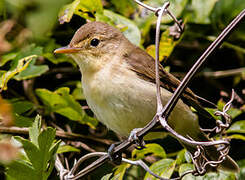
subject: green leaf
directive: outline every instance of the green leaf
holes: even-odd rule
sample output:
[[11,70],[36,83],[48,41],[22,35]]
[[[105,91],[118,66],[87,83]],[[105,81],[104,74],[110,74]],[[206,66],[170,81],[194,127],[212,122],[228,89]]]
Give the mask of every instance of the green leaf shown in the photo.
[[111,0],[111,3],[115,6],[117,11],[121,14],[127,17],[133,13],[134,13],[136,6],[135,2],[131,0]]
[[114,178],[117,180],[123,180],[123,178],[127,169],[132,166],[131,165],[131,164],[126,163],[122,163],[122,164],[116,167],[116,171],[114,173],[113,179]]
[[21,100],[23,101],[19,100],[10,101],[12,100],[9,101],[11,102],[13,109],[14,113],[21,114],[22,114],[32,109],[34,105],[29,101]]
[[122,29],[124,29],[123,33],[127,38],[127,39],[133,43],[133,44],[138,45],[140,44],[141,35],[139,30],[137,26],[136,26],[134,22],[124,17],[109,10],[104,10],[103,13],[103,15],[99,14],[96,14],[96,21],[101,21],[109,24],[112,25],[119,27]]
[[244,180],[245,178],[245,159],[241,160],[240,160],[237,162],[239,166],[240,170],[239,175],[238,173],[238,178],[236,179],[240,180]]
[[26,155],[28,160],[30,161],[29,165],[33,170],[33,177],[39,177],[35,179],[45,180],[47,179],[51,172],[54,167],[55,158],[54,156],[59,146],[60,142],[60,141],[55,142],[55,129],[48,127],[47,129],[41,130],[41,117],[38,115],[35,120],[31,128],[29,128],[29,134],[31,141],[25,139],[21,137],[16,137],[14,138],[20,142],[21,142],[22,146],[24,149]]
[[73,90],[72,95],[76,100],[85,100],[85,95],[84,97],[82,86],[81,81],[78,81],[76,84],[76,88]]
[[[173,37],[169,36],[169,30],[166,30],[166,31],[162,33],[159,46],[159,60],[161,61],[169,57],[174,49],[175,46],[179,43],[181,39],[180,39],[177,41],[175,41]],[[155,58],[155,45],[151,45],[147,47],[146,50],[151,56]]]
[[17,74],[25,70],[33,59],[37,57],[36,55],[33,55],[26,57],[19,60],[17,65],[16,68],[13,69],[8,71],[1,74],[0,79],[0,89],[5,90],[7,90],[7,85],[8,81],[12,78]]
[[[43,48],[38,46],[35,46],[35,44],[32,44],[23,49],[17,54],[16,54],[14,59],[12,59],[10,71],[12,72],[11,74],[11,78],[13,78],[17,80],[22,80],[31,78],[39,76],[44,73],[48,70],[48,66],[46,65],[35,65],[36,61],[36,57],[42,55]],[[29,63],[25,66],[26,67],[20,70],[22,71],[15,71],[19,68],[21,68],[20,65],[24,66],[27,62]],[[25,58],[25,63],[20,62]],[[30,58],[30,62],[28,61]]]
[[19,136],[15,137],[15,139],[21,143],[24,149],[26,154],[32,165],[36,170],[41,168],[41,164],[40,166],[42,159],[41,161],[40,155],[41,155],[39,150],[37,146],[33,143],[32,142],[21,137],[17,137]]
[[[159,161],[158,161],[155,163],[151,165],[150,169],[155,173],[160,176],[164,178],[170,178],[172,174],[174,171],[176,163],[176,161],[171,159],[163,159]],[[144,178],[144,180],[156,180],[158,179],[154,177],[147,172]]]
[[49,0],[35,0],[35,3],[30,4],[35,7],[36,7],[35,10],[30,11],[26,11],[26,22],[28,29],[30,29],[33,34],[34,38],[42,39],[47,37],[51,35],[51,32],[53,28],[57,22],[57,15],[60,9],[68,0],[51,1]]
[[238,121],[232,124],[230,128],[225,132],[230,133],[245,133],[245,120],[242,120]]
[[34,118],[30,117],[32,118],[24,116],[18,114],[14,114],[15,118],[15,125],[19,127],[30,127],[32,124],[34,120]]
[[[37,46],[34,44],[30,44],[30,45],[25,47],[19,51],[19,52],[16,57],[16,58],[12,60],[11,64],[11,68],[14,68],[12,69],[16,68],[16,67],[18,63],[19,59],[21,59],[25,57],[33,55],[40,56],[42,55],[43,49],[42,47],[38,46]],[[36,59],[35,57],[34,60]]]
[[200,24],[207,24],[211,23],[210,16],[211,13],[215,5],[218,0],[205,0],[207,1],[199,0],[192,0],[191,2],[191,6],[189,8],[191,9],[190,16],[189,20],[187,21],[190,22]]
[[82,108],[80,104],[75,100],[73,96],[69,94],[69,88],[64,87],[52,92],[51,91],[44,89],[36,89],[36,92],[44,104],[46,107],[47,105],[48,110],[52,112],[55,112],[64,116],[71,120],[76,121],[80,123],[89,125],[90,127],[95,128],[98,122],[93,118],[88,116]]
[[13,109],[13,113],[15,121],[15,125],[19,127],[27,127],[31,126],[31,125],[34,120],[35,119],[31,117],[27,117],[24,115],[23,114],[27,113],[31,110],[32,110],[34,106],[31,102],[14,98],[16,99],[11,99],[9,100],[11,104]]
[[233,134],[235,135],[228,136],[227,138],[232,139],[236,139],[245,141],[245,136],[237,134]]
[[176,159],[176,164],[179,165],[185,162],[186,161],[185,156],[186,150],[184,149],[179,152],[178,153]]
[[166,153],[165,151],[160,145],[156,144],[145,144],[146,148],[145,148],[141,150],[134,149],[132,152],[132,156],[135,160],[142,159],[148,155],[154,155],[159,157],[166,158]]
[[110,173],[105,175],[100,179],[103,180],[111,180],[112,173]]
[[76,67],[76,65],[74,61],[69,57],[67,55],[61,54],[55,54],[53,53],[55,49],[59,48],[60,46],[61,45],[57,45],[54,39],[49,39],[49,40],[45,45],[43,48],[43,51],[42,56],[51,62],[55,64],[64,63],[62,62],[67,62],[71,64],[75,67]]
[[[214,180],[212,179],[219,180],[235,180],[236,178],[235,174],[230,172],[225,172],[220,170],[219,172],[215,173],[216,172],[211,172],[207,173],[203,176],[194,176],[191,174],[186,175],[182,180]],[[191,170],[193,170],[193,164],[182,164],[179,169],[179,174],[181,175],[185,172]]]
[[22,80],[28,79],[40,76],[49,70],[49,67],[46,65],[35,65],[36,60],[33,60],[25,70],[21,72],[17,75],[14,78],[19,81]]
[[37,115],[34,122],[33,121],[32,127],[29,128],[29,134],[31,142],[34,143],[38,148],[38,137],[41,131],[41,116],[39,115]]
[[16,59],[17,53],[16,52],[13,52],[6,54],[1,57],[0,63],[0,67],[4,66],[6,63],[14,59],[15,57]]
[[223,28],[237,15],[245,8],[245,1],[243,0],[229,0],[231,1],[223,0],[219,0],[216,4],[214,9],[212,12],[212,20],[215,25],[221,28]]
[[93,20],[95,20],[95,14],[98,13],[103,13],[103,7],[101,1],[102,0],[76,0],[71,3],[64,6],[60,12],[59,15],[59,20],[62,25],[65,22],[70,22],[71,19],[73,15],[74,14],[78,15],[86,19]]
[[59,146],[59,147],[57,151],[58,154],[69,152],[80,152],[80,150],[72,146],[68,145],[63,145]]
[[9,177],[15,180],[21,180],[34,179],[38,180],[40,179],[33,168],[30,164],[22,160],[17,160],[8,165],[8,166],[6,174]]

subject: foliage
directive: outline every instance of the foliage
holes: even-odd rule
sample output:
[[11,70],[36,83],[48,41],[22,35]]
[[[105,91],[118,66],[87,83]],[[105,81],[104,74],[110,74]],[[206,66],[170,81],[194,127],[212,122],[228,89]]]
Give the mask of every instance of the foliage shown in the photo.
[[[67,45],[75,32],[80,26],[88,21],[100,21],[105,22],[117,28],[133,43],[145,50],[154,57],[155,53],[155,27],[156,19],[152,13],[139,6],[132,0],[27,0],[0,0],[0,115],[1,127],[13,125],[23,130],[28,127],[30,140],[24,137],[0,134],[0,151],[4,146],[17,152],[17,148],[9,144],[21,145],[18,158],[12,156],[10,164],[0,160],[1,171],[0,178],[15,179],[57,179],[57,173],[54,169],[54,158],[57,153],[67,158],[70,166],[77,159],[88,152],[99,151],[107,151],[107,147],[105,139],[118,140],[113,132],[106,133],[103,126],[96,119],[87,105],[84,94],[81,89],[81,75],[75,63],[67,56],[53,54],[54,49]],[[231,150],[230,154],[238,163],[241,169],[240,173],[230,173],[221,171],[217,173],[209,173],[201,177],[187,176],[183,179],[244,179],[245,175],[245,134],[245,91],[244,87],[245,73],[245,23],[243,22],[240,26],[214,55],[210,58],[209,62],[192,82],[190,86],[196,93],[217,104],[219,111],[229,101],[231,88],[235,89],[237,95],[231,108],[228,112],[234,121],[227,131],[227,138],[231,139]],[[170,17],[164,15],[161,26],[160,59],[164,67],[168,67],[169,71],[181,79],[205,49],[240,11],[245,8],[245,0],[171,0],[169,10],[184,22],[185,28],[183,35],[178,40],[169,35],[173,24]],[[144,159],[152,171],[163,177],[175,177],[194,167],[186,150],[182,149],[179,143],[167,135],[164,139],[147,144],[144,150],[135,150],[124,155],[132,160]],[[141,168],[124,163],[113,168],[108,164],[101,170],[96,170],[89,179],[155,179]],[[156,7],[162,6],[163,0],[145,0],[144,3]],[[63,141],[55,140],[56,130],[53,128],[57,128],[57,132],[63,132]],[[77,138],[71,139],[75,133],[80,134],[84,137],[81,142]],[[205,128],[212,127],[211,123],[202,121],[201,126]],[[212,115],[216,110],[207,108]],[[41,126],[41,119],[39,113],[42,117],[43,130]],[[14,140],[8,141],[11,136]]]
[[37,179],[44,180],[48,178],[53,169],[55,160],[55,154],[59,146],[60,141],[55,141],[55,129],[49,127],[45,130],[41,130],[41,118],[38,114],[33,124],[29,129],[30,140],[25,139],[21,137],[15,137],[15,139],[21,143],[23,148],[25,152],[22,159],[15,160],[7,166],[7,170],[6,175],[11,179],[33,179],[31,178]]

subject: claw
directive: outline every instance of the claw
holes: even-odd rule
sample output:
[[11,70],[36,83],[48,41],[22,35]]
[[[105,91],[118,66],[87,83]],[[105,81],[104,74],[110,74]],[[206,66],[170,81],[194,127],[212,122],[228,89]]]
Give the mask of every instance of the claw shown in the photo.
[[138,147],[135,147],[136,149],[141,150],[145,148],[145,143],[143,139],[139,139],[137,135],[138,132],[142,130],[142,128],[137,128],[133,129],[130,133],[129,138],[128,136],[128,141],[132,142],[134,141]]

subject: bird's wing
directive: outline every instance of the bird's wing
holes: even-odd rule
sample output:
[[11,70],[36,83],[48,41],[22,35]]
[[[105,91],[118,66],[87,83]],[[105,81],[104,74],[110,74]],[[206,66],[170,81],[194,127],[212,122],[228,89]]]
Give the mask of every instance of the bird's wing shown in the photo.
[[[139,77],[145,80],[150,82],[155,83],[155,61],[151,56],[141,49],[135,46],[135,47],[131,49],[130,53],[126,53],[124,54],[124,58],[126,61],[130,66],[131,70],[132,70],[137,73]],[[210,113],[205,110],[202,106],[198,100],[198,96],[193,93],[189,88],[186,88],[181,97],[184,102],[190,106],[194,107],[197,111],[206,117],[213,119],[213,118]],[[160,86],[168,90],[173,93],[178,86],[179,86],[180,82],[178,79],[171,74],[165,71],[159,62],[159,71],[160,81]]]

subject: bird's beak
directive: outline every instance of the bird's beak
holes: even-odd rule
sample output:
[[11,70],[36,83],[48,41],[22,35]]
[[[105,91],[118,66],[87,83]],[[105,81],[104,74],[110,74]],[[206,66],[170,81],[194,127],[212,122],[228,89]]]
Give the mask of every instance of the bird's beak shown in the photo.
[[67,47],[62,47],[54,50],[54,53],[65,53],[66,54],[75,53],[81,50],[80,48],[71,47],[65,46]]

